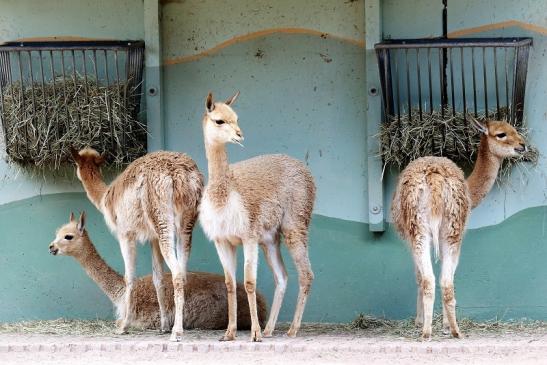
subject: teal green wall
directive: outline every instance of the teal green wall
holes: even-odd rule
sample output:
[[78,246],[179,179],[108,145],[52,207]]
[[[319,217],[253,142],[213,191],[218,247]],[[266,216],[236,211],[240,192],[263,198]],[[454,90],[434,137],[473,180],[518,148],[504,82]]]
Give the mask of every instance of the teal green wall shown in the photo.
[[[0,308],[0,321],[65,317],[91,318],[111,316],[111,305],[71,257],[51,256],[48,252],[48,246],[59,224],[66,221],[68,211],[85,209],[89,212],[88,229],[99,251],[115,269],[120,270],[123,264],[117,243],[105,229],[102,218],[87,201],[83,194],[71,193],[32,198],[4,205],[0,211],[0,244],[3,249],[0,256],[2,304]],[[367,224],[314,215],[312,222],[310,241],[310,254],[316,276],[305,317],[308,321],[343,322],[349,321],[361,312],[393,318],[407,318],[415,311],[415,288],[412,264],[405,246],[398,238],[391,227],[382,235],[370,233]],[[467,233],[462,251],[460,268],[456,280],[458,308],[461,315],[487,319],[497,316],[504,319],[524,317],[546,319],[547,285],[545,274],[547,207],[526,209],[507,219],[503,224],[471,230]],[[197,228],[189,266],[190,270],[222,272],[213,246]],[[280,319],[285,321],[291,319],[297,293],[296,274],[289,256],[283,251],[289,272],[289,286]],[[271,299],[273,278],[265,265],[260,265],[258,276],[259,289]],[[138,266],[140,275],[149,272],[150,264],[148,246],[139,249]],[[239,278],[242,274],[242,261],[240,256]]]
[[[221,99],[240,89],[241,95],[236,105],[245,139],[245,148],[229,146],[231,162],[266,153],[286,153],[307,162],[317,181],[318,197],[311,232],[310,254],[316,277],[304,320],[315,321],[348,321],[361,312],[396,318],[410,317],[415,311],[415,287],[411,259],[403,243],[397,237],[389,224],[385,234],[371,234],[368,226],[366,130],[365,49],[365,1],[319,0],[313,2],[282,0],[240,0],[229,2],[206,0],[165,1],[162,20],[166,149],[188,152],[206,172],[201,127],[205,96],[210,89]],[[458,309],[462,314],[479,318],[547,318],[547,280],[545,227],[547,218],[547,185],[545,152],[547,136],[547,18],[546,2],[480,1],[450,1],[449,31],[478,36],[522,35],[535,38],[530,58],[525,117],[532,131],[530,140],[542,153],[538,166],[525,173],[515,170],[508,184],[494,189],[482,205],[473,211],[456,279]],[[86,210],[89,214],[89,232],[106,260],[119,270],[123,267],[117,242],[109,233],[100,214],[89,203],[70,167],[61,178],[47,174],[32,176],[0,160],[0,321],[62,317],[89,318],[112,316],[110,304],[72,258],[50,256],[46,249],[57,227],[65,223],[70,211]],[[97,1],[69,0],[7,0],[0,2],[0,41],[47,36],[106,38],[144,38],[143,0]],[[440,34],[440,0],[383,0],[382,5],[383,34],[387,37],[426,37]],[[216,253],[197,226],[189,269],[222,272]],[[285,257],[290,274],[288,291],[281,314],[282,321],[291,319],[298,284],[290,258]],[[262,258],[258,286],[271,300],[274,281]],[[388,211],[397,171],[387,169],[383,182],[385,188],[384,205]],[[149,250],[146,245],[139,250],[138,271],[143,275],[150,272]],[[0,137],[0,159],[3,154]]]

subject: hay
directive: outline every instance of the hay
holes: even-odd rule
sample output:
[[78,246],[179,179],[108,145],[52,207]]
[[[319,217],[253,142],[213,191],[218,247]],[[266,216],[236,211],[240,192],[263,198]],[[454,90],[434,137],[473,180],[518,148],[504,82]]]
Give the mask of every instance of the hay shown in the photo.
[[75,335],[98,336],[110,336],[114,334],[116,329],[114,321],[97,319],[93,320],[72,320],[59,318],[55,320],[44,320],[26,321],[7,323],[0,323],[0,333],[29,334],[62,335]]
[[[518,320],[502,321],[497,318],[485,321],[476,321],[468,318],[458,319],[460,330],[466,335],[484,336],[489,335],[517,333],[538,334],[547,332],[547,322],[541,321],[536,321],[524,319]],[[392,320],[373,317],[362,314],[360,314],[347,326],[351,330],[367,330],[372,335],[394,337],[418,337],[422,329],[415,325],[414,319],[398,320]],[[442,316],[438,314],[434,316],[432,326],[434,332],[441,333],[442,329]]]
[[7,155],[12,161],[24,166],[59,169],[64,162],[70,161],[70,147],[79,149],[89,146],[106,153],[107,161],[115,165],[121,165],[132,161],[146,152],[146,128],[136,118],[140,95],[135,95],[135,90],[126,82],[105,86],[96,82],[95,78],[78,76],[69,78],[57,78],[54,83],[40,83],[22,84],[18,81],[3,88],[3,111],[2,122],[4,130]]
[[[438,110],[431,113],[424,113],[421,121],[418,110],[413,110],[410,116],[406,114],[401,115],[400,121],[397,117],[391,117],[389,121],[381,124],[380,131],[377,137],[380,143],[380,155],[384,162],[384,168],[389,165],[402,169],[410,162],[420,157],[429,156],[444,156],[465,167],[473,166],[480,141],[480,134],[472,125],[470,121],[472,116],[468,114],[466,118],[462,112],[456,112],[454,116],[451,110],[445,111],[444,117]],[[527,152],[520,156],[506,160],[502,166],[499,176],[499,180],[506,180],[515,165],[520,165],[524,162],[536,163],[539,155],[538,150],[531,146]],[[525,137],[529,131],[521,124],[514,127]],[[501,109],[500,114],[500,120],[506,119],[507,109]],[[479,121],[484,122],[486,118],[484,114],[477,117]]]

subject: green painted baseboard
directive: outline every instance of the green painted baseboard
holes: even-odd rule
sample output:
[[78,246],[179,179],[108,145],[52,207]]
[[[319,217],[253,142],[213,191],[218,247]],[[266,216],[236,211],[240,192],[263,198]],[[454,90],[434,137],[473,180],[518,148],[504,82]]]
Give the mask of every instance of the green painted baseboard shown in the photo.
[[[27,319],[76,318],[112,318],[112,309],[108,300],[85,274],[76,261],[69,257],[55,257],[48,254],[48,245],[54,236],[55,229],[66,222],[70,211],[86,210],[88,214],[88,230],[99,251],[112,266],[119,270],[123,267],[117,242],[108,231],[101,216],[82,193],[63,193],[32,198],[0,206],[0,321],[14,321]],[[314,215],[311,229],[310,252],[313,269],[316,277],[305,314],[305,321],[348,322],[361,312],[392,318],[404,318],[412,316],[415,310],[415,283],[411,259],[406,248],[389,225],[383,234],[370,233],[367,224]],[[547,222],[547,206],[525,209],[498,225],[469,231],[465,238],[460,264],[456,277],[456,291],[460,315],[483,319],[498,317],[505,319],[526,317],[547,320],[547,278],[545,226]],[[222,271],[213,245],[206,240],[200,228],[196,227],[189,270]],[[284,252],[289,274],[289,285],[279,320],[286,321],[292,318],[298,286],[294,268],[288,255]],[[259,288],[270,300],[273,293],[273,278],[261,256],[258,278]],[[151,272],[150,253],[146,245],[139,248],[138,273],[142,275]],[[240,266],[238,273],[241,280],[242,270]]]

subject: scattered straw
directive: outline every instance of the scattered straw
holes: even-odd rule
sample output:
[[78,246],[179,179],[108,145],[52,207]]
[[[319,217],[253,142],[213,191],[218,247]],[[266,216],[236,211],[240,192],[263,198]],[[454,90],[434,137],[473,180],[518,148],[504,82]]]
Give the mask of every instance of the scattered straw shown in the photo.
[[49,320],[26,321],[7,323],[0,323],[0,333],[36,334],[57,335],[76,335],[99,336],[109,336],[115,334],[115,325],[114,321],[95,319],[97,320],[72,320],[59,318],[61,319]]
[[140,96],[134,92],[125,81],[107,86],[99,84],[91,77],[78,76],[66,79],[58,78],[52,83],[34,83],[21,85],[20,81],[3,88],[3,112],[2,119],[7,153],[11,160],[21,165],[58,169],[65,162],[70,161],[70,146],[78,149],[89,146],[106,153],[107,161],[115,165],[119,165],[130,162],[145,153],[146,129],[136,118],[136,109]]
[[[392,165],[402,169],[410,162],[420,157],[433,155],[446,157],[461,165],[469,167],[473,165],[480,140],[480,134],[472,125],[470,121],[472,116],[465,117],[462,112],[456,112],[454,116],[451,110],[445,112],[444,117],[438,110],[431,113],[423,113],[421,121],[418,110],[413,110],[410,117],[408,113],[401,115],[400,120],[395,116],[391,121],[382,124],[378,135],[380,146],[380,153],[385,165]],[[532,147],[526,153],[521,156],[505,160],[499,175],[499,180],[507,180],[511,170],[516,165],[520,165],[524,162],[537,163],[539,153],[536,148]],[[523,126],[514,126],[525,137],[529,131]],[[507,111],[501,110],[500,120],[506,119]],[[486,118],[484,114],[479,116],[477,120],[484,122]]]
[[[496,319],[485,321],[475,321],[468,318],[458,320],[459,327],[464,335],[486,336],[489,335],[519,333],[536,334],[541,334],[547,332],[547,322],[527,320],[526,319],[518,320],[503,321]],[[418,337],[422,329],[415,325],[414,319],[398,320],[393,320],[378,318],[360,314],[348,325],[349,329],[356,330],[365,330],[369,331],[371,335],[381,336],[410,337]],[[442,316],[439,314],[434,316],[432,326],[434,332],[441,333],[442,329]]]

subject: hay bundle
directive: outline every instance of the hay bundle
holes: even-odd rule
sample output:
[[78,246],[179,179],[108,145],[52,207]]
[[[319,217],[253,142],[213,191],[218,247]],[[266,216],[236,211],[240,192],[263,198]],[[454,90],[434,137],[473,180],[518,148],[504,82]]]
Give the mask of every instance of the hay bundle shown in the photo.
[[107,162],[118,165],[130,162],[146,152],[146,129],[136,118],[140,95],[135,95],[135,89],[127,82],[105,86],[90,77],[77,76],[70,78],[57,78],[53,83],[26,83],[16,82],[3,88],[3,106],[2,123],[4,130],[7,153],[11,160],[25,166],[58,169],[65,162],[70,161],[70,147],[78,149],[89,146],[106,153]]
[[[451,110],[445,112],[444,117],[438,110],[431,113],[423,113],[421,121],[418,110],[413,110],[410,118],[409,114],[401,115],[400,119],[391,116],[388,122],[382,123],[378,137],[380,142],[380,154],[385,166],[392,165],[402,169],[411,161],[420,157],[429,156],[444,156],[465,167],[473,165],[480,141],[480,134],[470,123],[472,117],[469,113],[466,118],[462,112],[456,112],[454,116]],[[516,164],[527,161],[535,164],[538,159],[538,150],[532,146],[524,155],[505,160],[500,174],[502,178],[508,176],[512,167]],[[514,127],[525,137],[528,133],[527,129],[520,124]],[[502,109],[500,119],[505,120],[508,114],[506,109]],[[483,123],[486,118],[484,114],[476,118]]]

